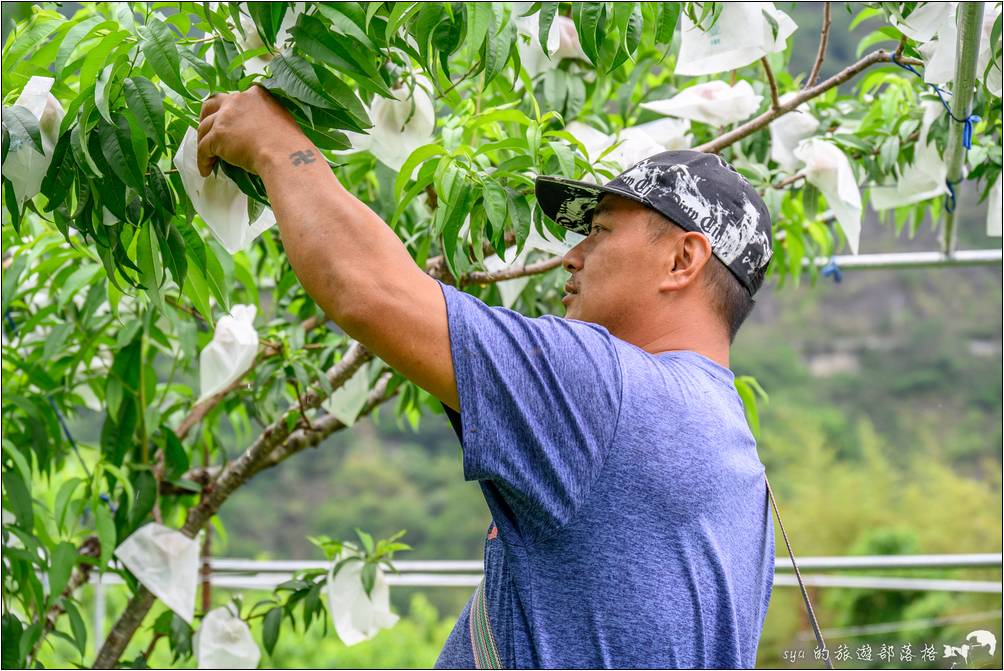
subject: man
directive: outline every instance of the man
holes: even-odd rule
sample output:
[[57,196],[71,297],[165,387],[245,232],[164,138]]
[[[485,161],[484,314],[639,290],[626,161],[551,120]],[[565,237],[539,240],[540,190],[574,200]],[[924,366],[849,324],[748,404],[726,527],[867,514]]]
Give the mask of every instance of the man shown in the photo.
[[537,199],[545,213],[560,224],[589,234],[565,256],[567,318],[526,318],[513,311],[491,307],[424,274],[386,224],[342,187],[290,115],[261,87],[241,93],[214,96],[204,104],[199,129],[199,166],[205,176],[218,158],[262,175],[289,260],[308,293],[344,330],[451,409],[462,439],[464,478],[479,480],[493,518],[485,542],[485,579],[463,611],[437,662],[437,667],[714,668],[752,667],[773,583],[774,536],[761,464],[729,368],[729,345],[750,308],[771,256],[770,217],[753,187],[715,155],[670,151],[644,160],[605,186],[541,177],[536,182]]

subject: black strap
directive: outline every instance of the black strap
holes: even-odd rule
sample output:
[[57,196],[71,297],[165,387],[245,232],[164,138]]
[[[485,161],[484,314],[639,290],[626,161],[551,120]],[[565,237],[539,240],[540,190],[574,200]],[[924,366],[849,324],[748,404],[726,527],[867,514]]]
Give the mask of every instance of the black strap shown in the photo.
[[780,513],[765,472],[764,477],[768,495],[785,543],[800,589],[817,643],[822,652],[825,668],[834,669],[829,653],[824,641],[809,598],[801,577],[788,537],[781,521]]

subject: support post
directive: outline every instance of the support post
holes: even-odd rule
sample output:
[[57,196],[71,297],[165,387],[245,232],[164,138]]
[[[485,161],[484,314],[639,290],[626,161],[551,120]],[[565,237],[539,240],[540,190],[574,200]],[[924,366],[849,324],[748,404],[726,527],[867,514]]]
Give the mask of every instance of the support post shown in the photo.
[[[951,111],[954,118],[949,121],[950,131],[946,148],[947,178],[952,185],[959,183],[963,177],[965,150],[962,143],[963,125],[958,119],[965,120],[970,116],[974,89],[977,79],[976,67],[981,35],[984,7],[982,2],[958,3],[957,14],[958,35],[955,68],[955,75],[952,91]],[[952,211],[947,213],[941,241],[943,252],[951,257],[955,253],[957,233],[955,222],[958,207],[957,202]]]
[[95,584],[94,599],[94,636],[95,650],[99,650],[104,640],[104,625],[106,612],[105,599],[105,587],[101,576],[99,575]]

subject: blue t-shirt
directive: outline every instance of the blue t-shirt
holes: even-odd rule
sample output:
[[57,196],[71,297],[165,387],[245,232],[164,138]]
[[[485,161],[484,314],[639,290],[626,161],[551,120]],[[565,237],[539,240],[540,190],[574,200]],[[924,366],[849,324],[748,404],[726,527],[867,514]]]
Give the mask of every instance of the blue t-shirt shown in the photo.
[[[452,355],[461,409],[460,425],[465,479],[478,480],[493,518],[485,537],[485,590],[491,627],[503,667],[517,668],[752,668],[773,584],[774,536],[761,462],[729,370],[692,351],[672,351],[654,355],[613,336],[600,325],[549,316],[529,319],[512,310],[491,306],[444,283]],[[436,668],[474,668],[468,602],[436,662]]]

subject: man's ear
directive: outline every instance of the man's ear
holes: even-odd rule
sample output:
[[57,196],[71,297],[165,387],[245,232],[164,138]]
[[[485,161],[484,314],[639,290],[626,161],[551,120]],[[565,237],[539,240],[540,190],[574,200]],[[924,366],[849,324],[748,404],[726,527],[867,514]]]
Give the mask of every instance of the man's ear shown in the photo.
[[710,242],[704,234],[692,231],[684,231],[667,242],[669,247],[666,271],[659,288],[668,291],[680,291],[690,286],[696,281],[705,265],[710,259],[712,254]]

